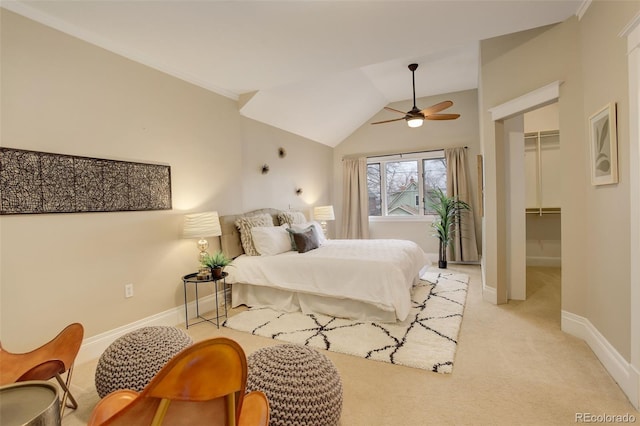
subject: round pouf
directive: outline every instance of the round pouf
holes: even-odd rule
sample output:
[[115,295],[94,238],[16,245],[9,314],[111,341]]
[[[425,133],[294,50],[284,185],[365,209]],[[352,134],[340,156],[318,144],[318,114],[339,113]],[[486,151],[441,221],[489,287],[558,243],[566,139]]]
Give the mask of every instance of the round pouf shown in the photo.
[[96,390],[101,398],[116,390],[127,389],[141,391],[173,356],[193,343],[191,337],[181,330],[174,327],[157,326],[139,328],[124,335],[114,341],[101,356],[96,369],[95,380]]
[[291,426],[295,425],[318,426],[327,426],[338,425],[341,414],[343,393],[341,380],[338,372],[333,363],[324,355],[312,348],[291,344],[286,344],[260,349],[248,356],[248,372],[247,391],[260,390],[266,394],[270,407],[270,426]]

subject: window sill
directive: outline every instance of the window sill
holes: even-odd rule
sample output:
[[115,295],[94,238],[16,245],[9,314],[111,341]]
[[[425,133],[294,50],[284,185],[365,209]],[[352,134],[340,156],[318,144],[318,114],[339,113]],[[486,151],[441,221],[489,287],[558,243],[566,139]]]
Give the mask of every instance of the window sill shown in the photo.
[[369,216],[369,222],[384,223],[402,223],[413,222],[432,223],[435,219],[435,215],[427,215],[425,216]]

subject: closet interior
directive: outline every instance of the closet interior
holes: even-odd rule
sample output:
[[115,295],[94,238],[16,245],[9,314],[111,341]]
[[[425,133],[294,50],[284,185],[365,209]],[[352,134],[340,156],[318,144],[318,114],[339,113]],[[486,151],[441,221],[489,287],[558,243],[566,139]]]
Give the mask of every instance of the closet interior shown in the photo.
[[562,166],[560,152],[560,138],[558,114],[558,105],[555,103],[524,114],[525,172],[526,237],[526,260],[527,266],[548,266],[561,267],[561,190]]

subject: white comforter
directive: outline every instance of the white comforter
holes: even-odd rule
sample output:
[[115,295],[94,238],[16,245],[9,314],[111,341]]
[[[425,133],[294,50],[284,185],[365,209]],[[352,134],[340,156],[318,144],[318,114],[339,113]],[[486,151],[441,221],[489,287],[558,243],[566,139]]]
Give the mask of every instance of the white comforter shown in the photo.
[[404,320],[407,316],[411,305],[410,290],[421,270],[428,262],[422,249],[413,242],[404,240],[380,239],[378,240],[328,240],[321,247],[302,254],[292,251],[273,256],[252,256],[242,255],[234,260],[234,267],[225,269],[230,275],[227,282],[236,282],[273,287],[290,291],[361,301],[372,304],[384,310],[391,311],[395,310],[397,319]]

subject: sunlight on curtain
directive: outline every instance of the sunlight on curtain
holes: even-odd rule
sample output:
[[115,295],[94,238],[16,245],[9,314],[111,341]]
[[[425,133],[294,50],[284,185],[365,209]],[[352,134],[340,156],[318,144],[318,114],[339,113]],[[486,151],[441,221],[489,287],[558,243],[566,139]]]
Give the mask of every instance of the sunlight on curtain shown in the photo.
[[[447,196],[457,196],[459,200],[463,201],[472,206],[472,200],[467,173],[466,148],[453,148],[449,149],[445,149],[445,156],[447,164]],[[476,235],[473,212],[467,211],[462,214],[460,223],[456,224],[456,228],[454,234],[454,239],[449,246],[448,260],[452,261],[475,262],[479,261],[476,239]]]

